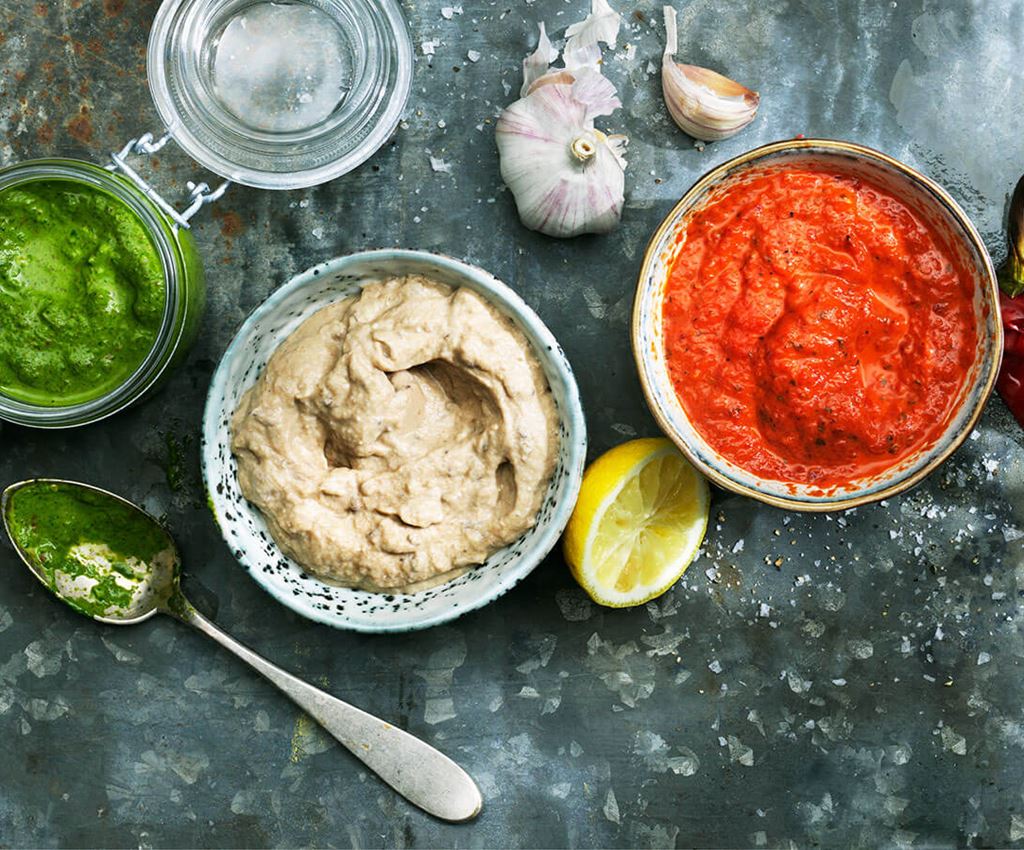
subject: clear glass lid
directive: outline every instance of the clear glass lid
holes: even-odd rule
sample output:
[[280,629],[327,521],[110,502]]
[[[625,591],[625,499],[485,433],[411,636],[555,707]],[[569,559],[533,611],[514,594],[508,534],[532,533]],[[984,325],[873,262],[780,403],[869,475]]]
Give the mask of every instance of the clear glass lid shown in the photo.
[[171,135],[198,163],[231,180],[259,188],[290,189],[320,184],[348,172],[372,155],[392,134],[409,95],[413,50],[397,0],[165,0],[157,15],[148,46],[148,76],[155,103]]

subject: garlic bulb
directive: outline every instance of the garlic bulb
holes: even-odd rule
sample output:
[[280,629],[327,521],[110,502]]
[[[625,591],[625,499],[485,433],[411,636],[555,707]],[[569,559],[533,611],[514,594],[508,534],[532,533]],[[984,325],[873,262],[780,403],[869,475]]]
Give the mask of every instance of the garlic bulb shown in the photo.
[[757,112],[760,99],[758,93],[718,73],[705,68],[674,62],[674,56],[677,51],[677,25],[675,8],[665,5],[666,44],[662,62],[662,85],[665,102],[674,121],[684,131],[698,140],[713,141],[730,137],[753,121]]
[[558,57],[541,23],[538,49],[523,61],[524,79],[520,99],[505,109],[497,122],[496,135],[502,177],[515,199],[521,220],[528,227],[551,236],[564,237],[611,231],[618,225],[624,204],[625,136],[607,135],[595,128],[594,118],[612,114],[620,105],[614,85],[600,73],[601,42],[615,44],[620,19],[605,0],[592,0],[592,12],[585,20],[568,28],[563,68],[550,67]]
[[608,136],[594,128],[593,117],[587,104],[574,94],[574,85],[554,83],[539,86],[528,96],[510,105],[499,118],[496,135],[503,179],[514,195],[521,220],[529,228],[555,237],[570,237],[590,232],[603,234],[618,226],[624,201],[624,137]]

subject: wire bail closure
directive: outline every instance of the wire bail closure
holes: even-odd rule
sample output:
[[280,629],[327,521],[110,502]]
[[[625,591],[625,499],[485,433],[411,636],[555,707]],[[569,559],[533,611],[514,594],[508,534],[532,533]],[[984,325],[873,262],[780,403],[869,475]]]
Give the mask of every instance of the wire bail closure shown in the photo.
[[231,185],[231,181],[225,181],[213,191],[206,182],[197,183],[190,181],[186,184],[189,192],[189,206],[181,213],[169,203],[136,171],[128,164],[127,159],[130,155],[149,156],[161,150],[172,139],[169,132],[156,140],[152,133],[147,132],[138,138],[130,141],[119,151],[111,154],[111,162],[106,168],[111,171],[123,174],[180,227],[190,230],[190,220],[203,206],[213,203],[220,199]]

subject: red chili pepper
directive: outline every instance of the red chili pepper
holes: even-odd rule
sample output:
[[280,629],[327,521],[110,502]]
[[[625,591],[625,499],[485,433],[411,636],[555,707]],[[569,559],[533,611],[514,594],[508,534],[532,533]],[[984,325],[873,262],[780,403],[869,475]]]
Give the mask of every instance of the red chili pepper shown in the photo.
[[1006,263],[999,269],[1000,297],[1000,308],[1005,340],[1002,366],[997,382],[997,390],[1019,423],[1024,427],[1024,176],[1016,186],[1011,200],[1009,220],[1009,253]]

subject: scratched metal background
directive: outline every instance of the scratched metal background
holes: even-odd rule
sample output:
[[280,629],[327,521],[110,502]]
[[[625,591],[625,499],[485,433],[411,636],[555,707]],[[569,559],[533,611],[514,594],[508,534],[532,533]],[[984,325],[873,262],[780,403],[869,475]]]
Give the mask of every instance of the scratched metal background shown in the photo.
[[[1007,191],[1024,168],[1024,7],[1015,0],[693,0],[680,4],[681,54],[748,82],[763,93],[761,115],[742,135],[699,151],[666,120],[659,98],[660,9],[653,2],[619,3],[628,24],[606,66],[626,105],[605,124],[631,135],[627,206],[621,229],[606,237],[555,242],[523,230],[498,176],[492,119],[519,86],[519,63],[541,18],[557,33],[582,15],[583,0],[465,0],[449,21],[440,12],[455,0],[405,0],[417,55],[413,93],[400,131],[370,163],[325,187],[281,194],[236,188],[196,225],[212,292],[202,338],[188,363],[157,399],[109,423],[62,435],[7,428],[0,433],[0,484],[31,475],[71,476],[112,488],[166,516],[184,546],[191,590],[225,628],[281,664],[446,749],[481,781],[487,809],[473,826],[443,826],[403,804],[260,680],[214,646],[167,620],[124,631],[96,626],[54,603],[0,544],[0,846],[327,846],[912,847],[1021,846],[1024,833],[1024,439],[999,400],[992,401],[975,438],[911,495],[843,516],[792,516],[716,492],[707,549],[679,587],[655,604],[632,611],[600,611],[583,598],[556,556],[513,593],[449,627],[410,636],[360,637],[307,623],[278,606],[236,567],[205,509],[195,446],[205,389],[218,357],[245,314],[290,275],[334,255],[378,245],[435,249],[479,263],[516,287],[559,335],[579,374],[595,452],[653,428],[630,363],[627,324],[634,282],[647,237],[680,194],[707,168],[759,143],[804,133],[854,139],[902,158],[944,183],[972,214],[999,260]],[[99,160],[129,137],[158,127],[145,82],[144,47],[156,0],[0,0],[0,162],[60,154]],[[149,165],[155,182],[172,195],[198,169],[170,149]],[[429,154],[451,163],[451,175],[431,171]]]

